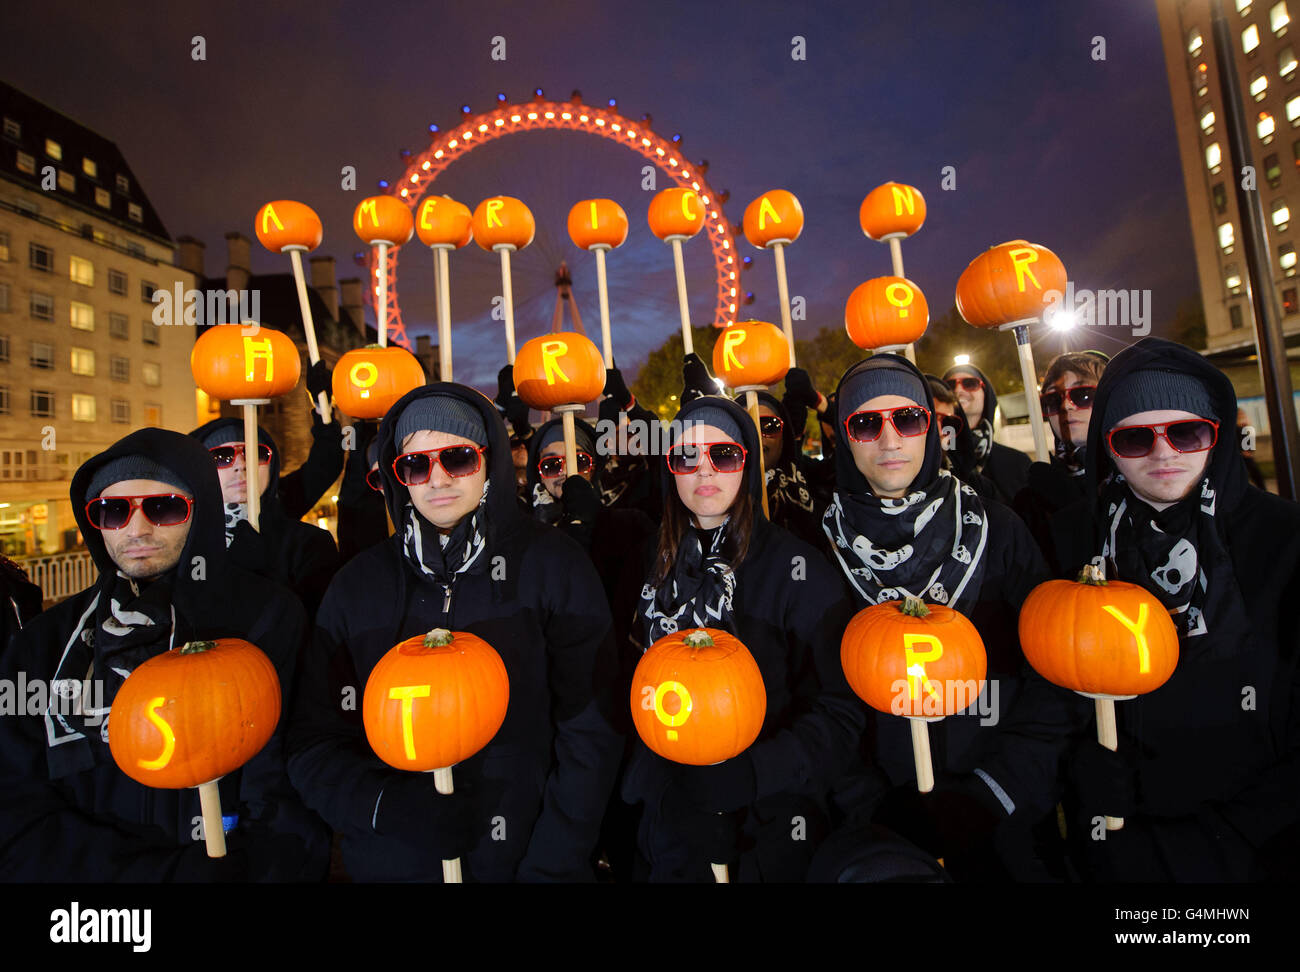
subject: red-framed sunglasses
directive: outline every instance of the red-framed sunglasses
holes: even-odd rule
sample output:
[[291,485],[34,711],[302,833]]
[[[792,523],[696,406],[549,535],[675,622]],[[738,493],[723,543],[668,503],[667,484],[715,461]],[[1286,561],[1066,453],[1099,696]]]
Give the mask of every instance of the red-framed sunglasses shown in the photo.
[[875,441],[883,431],[885,418],[889,420],[898,434],[904,437],[912,437],[925,434],[929,429],[931,414],[929,410],[916,404],[889,409],[873,410],[860,410],[847,417],[844,422],[847,434],[850,440],[862,443]]
[[155,526],[173,526],[183,524],[189,520],[192,510],[192,498],[180,494],[169,493],[131,496],[102,497],[89,501],[84,508],[91,526],[101,531],[121,529],[128,524],[136,508],[140,509],[148,520]]
[[377,492],[382,492],[382,479],[380,470],[377,466],[366,474],[365,479],[368,486],[373,490]]
[[1054,390],[1045,392],[1040,395],[1040,401],[1043,414],[1047,416],[1058,414],[1062,411],[1066,397],[1079,410],[1091,409],[1095,399],[1096,385],[1079,385],[1063,390]]
[[949,389],[955,392],[960,388],[968,392],[972,393],[983,387],[983,383],[979,378],[972,376],[962,376],[950,378],[944,380]]
[[716,472],[725,474],[740,472],[744,467],[747,451],[741,444],[729,441],[684,443],[670,450],[665,457],[670,472],[676,475],[688,475],[694,473],[700,468],[703,457],[707,455],[711,465]]
[[[541,458],[538,463],[538,468],[541,478],[548,479],[565,475],[566,459],[565,455],[554,455]],[[580,450],[575,453],[578,472],[582,474],[590,472],[594,466],[594,461],[591,455]]]
[[446,474],[457,479],[477,473],[481,465],[481,457],[487,446],[453,445],[435,449],[415,451],[401,454],[391,464],[397,479],[407,486],[424,484],[429,481],[435,461],[441,464]]
[[1120,458],[1141,458],[1150,454],[1155,448],[1157,436],[1164,438],[1171,448],[1180,453],[1197,453],[1210,449],[1217,443],[1218,422],[1206,419],[1197,418],[1163,423],[1125,426],[1114,428],[1107,433],[1107,443],[1113,455]]
[[[245,447],[243,443],[211,448],[209,451],[216,463],[218,469],[228,468],[233,465],[237,457],[245,457]],[[257,449],[258,465],[268,465],[272,457],[272,450],[268,445],[259,443]]]
[[783,420],[778,416],[773,415],[771,416],[761,416],[759,421],[761,435],[765,437],[775,437],[782,434]]

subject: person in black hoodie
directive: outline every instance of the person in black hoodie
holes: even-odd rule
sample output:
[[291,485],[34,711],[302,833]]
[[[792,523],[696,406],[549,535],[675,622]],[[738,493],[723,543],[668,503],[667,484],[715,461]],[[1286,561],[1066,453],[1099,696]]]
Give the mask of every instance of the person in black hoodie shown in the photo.
[[[1060,512],[1052,523],[1059,554],[1070,575],[1089,562],[1104,563],[1108,579],[1141,584],[1169,609],[1180,635],[1176,672],[1160,689],[1116,705],[1119,749],[1112,753],[1097,743],[1092,702],[1034,676],[983,767],[1007,797],[1003,804],[1052,806],[1064,789],[1073,858],[1085,879],[1104,881],[1238,881],[1294,877],[1300,814],[1300,626],[1292,609],[1300,600],[1300,506],[1249,486],[1233,430],[1238,405],[1230,380],[1198,353],[1169,341],[1148,337],[1114,356],[1098,384],[1088,438],[1084,499]],[[1102,815],[1124,816],[1123,829],[1105,833]]]
[[215,419],[190,433],[207,448],[219,473],[225,509],[225,538],[232,560],[245,568],[273,578],[291,589],[301,600],[310,620],[313,616],[339,563],[337,547],[328,531],[287,516],[279,500],[280,452],[272,436],[258,427],[259,451],[257,474],[261,499],[258,530],[248,522],[246,495],[249,465],[244,454],[243,425],[239,418]]
[[[329,832],[302,804],[288,783],[283,755],[284,717],[267,745],[242,768],[220,779],[222,809],[227,821],[228,857],[210,860],[195,828],[202,817],[197,790],[152,789],[130,779],[114,763],[107,742],[113,699],[126,677],[142,662],[193,641],[240,637],[258,646],[275,666],[287,710],[295,663],[304,638],[305,615],[297,600],[281,586],[230,564],[222,535],[222,496],[210,455],[194,438],[149,427],[131,434],[78,468],[69,488],[74,516],[101,574],[95,585],[30,620],[4,654],[0,676],[53,686],[45,710],[0,718],[0,878],[13,881],[322,880],[328,863]],[[120,497],[129,506],[125,525],[109,529],[115,511],[97,509]]]
[[818,505],[817,498],[804,470],[805,463],[796,443],[793,430],[784,405],[768,392],[757,392],[769,516],[772,522],[786,529],[800,539],[819,549],[824,549],[824,536],[820,528],[820,517],[826,505]]
[[972,364],[953,366],[944,373],[943,378],[955,394],[975,440],[976,470],[989,479],[999,490],[998,501],[1009,504],[1026,485],[1031,459],[1024,453],[994,441],[994,423],[998,404],[996,391],[983,372]]
[[[304,668],[289,741],[291,777],[304,797],[341,833],[345,869],[357,881],[437,881],[443,858],[462,857],[466,881],[591,881],[589,860],[623,743],[611,726],[616,674],[610,615],[596,571],[580,547],[566,535],[526,516],[515,501],[513,462],[506,428],[491,401],[472,388],[444,381],[414,389],[392,406],[379,428],[379,461],[386,503],[398,531],[386,541],[357,555],[335,577],[318,612],[315,649]],[[436,628],[472,632],[493,647],[503,660],[510,682],[509,707],[502,728],[482,751],[455,766],[455,793],[438,794],[431,774],[397,772],[379,760],[367,743],[357,706],[339,705],[349,695],[359,701],[372,668],[394,645]]]
[[21,628],[43,609],[43,597],[40,587],[31,582],[23,569],[7,557],[0,555],[0,653],[6,647]]
[[357,422],[358,433],[354,449],[349,452],[339,493],[337,534],[340,566],[362,551],[388,538],[388,522],[382,489],[382,477],[378,469],[378,457],[377,422]]
[[[637,739],[621,790],[628,803],[645,803],[637,841],[653,881],[712,881],[709,864],[739,862],[739,881],[801,881],[826,825],[825,796],[833,780],[847,767],[866,719],[863,707],[849,689],[839,662],[840,640],[851,610],[840,580],[819,552],[762,516],[758,461],[759,436],[748,413],[727,398],[705,395],[685,404],[674,421],[683,423],[667,459],[683,466],[676,476],[667,460],[662,468],[665,512],[657,540],[644,551],[645,578],[633,622],[634,658],[663,636],[688,628],[711,627],[729,631],[745,644],[759,666],[767,696],[766,716],[757,741],[741,754],[714,766],[685,766],[657,757]],[[797,816],[806,822],[806,839],[791,839]]]
[[946,383],[936,376],[924,374],[935,405],[934,421],[938,423],[945,467],[951,470],[958,479],[975,490],[982,499],[1000,501],[1001,492],[990,480],[977,470],[976,440],[965,420],[956,396]]

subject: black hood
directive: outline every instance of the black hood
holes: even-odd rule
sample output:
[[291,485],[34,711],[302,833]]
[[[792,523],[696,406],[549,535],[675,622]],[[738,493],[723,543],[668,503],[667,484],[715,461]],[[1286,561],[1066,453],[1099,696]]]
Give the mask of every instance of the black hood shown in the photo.
[[401,537],[405,506],[411,501],[408,488],[397,480],[392,464],[399,453],[399,444],[396,440],[396,429],[400,416],[407,406],[418,399],[435,395],[447,395],[469,403],[479,412],[488,435],[488,448],[484,458],[487,463],[488,479],[492,484],[488,491],[486,539],[489,543],[518,527],[525,518],[517,503],[514,468],[508,432],[501,416],[493,402],[474,388],[451,382],[438,382],[420,386],[410,391],[390,407],[379,427],[377,438],[379,445],[379,468],[384,482],[384,497],[392,521]]
[[[976,421],[977,426],[981,420],[986,420],[993,425],[997,407],[998,399],[996,390],[983,372],[972,364],[956,365],[948,369],[943,376],[945,382],[955,375],[964,373],[976,376],[984,383],[984,412]],[[957,406],[958,412],[963,411],[959,401]]]
[[[261,494],[260,513],[272,512],[279,513],[279,479],[281,468],[281,454],[273,437],[259,425],[257,431],[259,442],[270,447],[272,454],[268,475],[267,485]],[[226,441],[244,442],[244,429],[243,420],[239,418],[219,418],[204,424],[191,432],[190,436],[202,443],[211,433],[220,431],[227,434]],[[246,469],[252,468],[249,459],[245,457]]]
[[224,507],[216,467],[207,450],[195,439],[177,432],[155,428],[144,428],[128,435],[103,452],[86,461],[73,476],[69,491],[73,513],[86,545],[102,574],[116,575],[117,567],[109,555],[100,530],[90,525],[85,513],[87,490],[96,472],[108,462],[130,455],[146,456],[174,473],[186,484],[193,500],[190,530],[179,561],[171,574],[165,575],[175,595],[183,595],[190,587],[209,595],[212,588],[192,579],[192,563],[195,556],[204,556],[206,576],[210,578],[222,570],[218,563],[225,558]]
[[1237,396],[1227,376],[1198,353],[1180,344],[1156,337],[1147,337],[1118,353],[1111,359],[1098,383],[1088,432],[1085,476],[1087,495],[1097,497],[1102,484],[1115,469],[1108,447],[1104,444],[1104,418],[1109,398],[1118,385],[1138,370],[1163,370],[1191,376],[1200,381],[1209,394],[1216,414],[1208,417],[1219,421],[1219,433],[1206,470],[1221,507],[1231,510],[1240,502],[1247,485],[1246,466],[1241,460],[1236,433]]
[[[537,466],[541,458],[542,442],[546,434],[554,427],[562,425],[563,419],[559,417],[550,420],[537,428],[529,440],[528,449],[527,482],[527,495],[531,501],[535,489],[541,482]],[[605,457],[597,446],[593,458],[594,464],[593,487],[600,493],[600,475],[605,463]],[[590,437],[593,443],[599,444],[600,437],[592,426],[584,420],[575,417],[575,428],[585,431]]]
[[[935,410],[933,396],[922,372],[903,356],[890,353],[878,353],[847,368],[836,387],[836,403],[842,399],[841,390],[850,379],[864,371],[887,368],[908,372],[924,387],[925,395],[924,405],[931,413],[922,467],[908,489],[932,483],[942,467],[943,450],[938,425],[934,418]],[[854,461],[845,426],[839,415],[838,410],[834,417],[836,478],[837,489],[847,493],[870,494],[872,490],[866,478],[858,469]]]
[[[764,519],[762,510],[763,488],[759,457],[761,449],[760,437],[751,416],[740,404],[724,396],[710,395],[695,399],[685,404],[674,418],[673,423],[684,423],[694,420],[690,417],[701,408],[710,407],[720,408],[729,414],[738,425],[741,431],[743,445],[746,450],[746,485],[750,492],[756,519]],[[676,496],[675,475],[668,470],[665,456],[651,456],[651,462],[658,465],[665,502]],[[683,429],[678,427],[673,432],[669,445],[678,438]]]
[[782,438],[782,449],[780,457],[781,464],[788,465],[793,465],[799,454],[790,420],[789,414],[781,402],[768,392],[760,391],[756,395],[760,404],[771,408],[782,421],[783,425]]

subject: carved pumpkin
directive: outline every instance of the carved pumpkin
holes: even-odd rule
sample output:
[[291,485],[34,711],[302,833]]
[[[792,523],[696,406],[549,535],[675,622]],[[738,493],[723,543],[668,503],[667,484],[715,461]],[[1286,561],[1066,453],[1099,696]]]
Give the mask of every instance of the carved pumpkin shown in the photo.
[[752,744],[761,730],[766,712],[766,694],[760,670],[748,650],[737,638],[721,630],[706,628],[683,631],[659,639],[644,653],[634,672],[630,702],[634,727],[646,746],[662,757],[686,765],[712,765],[740,754]]
[[1044,296],[1053,291],[1064,294],[1068,275],[1061,261],[1050,249],[1021,240],[1015,240],[991,248],[974,259],[962,273],[956,286],[956,306],[963,319],[973,326],[989,328],[1041,320],[1051,300]]
[[369,346],[343,354],[333,369],[332,385],[335,404],[348,416],[364,419],[382,418],[392,404],[412,389],[425,384],[424,372],[419,362],[409,351],[399,346]]
[[580,201],[571,208],[567,222],[568,232],[575,245],[588,250],[599,248],[617,248],[626,240],[628,229],[628,217],[620,205],[611,199],[589,199]]
[[421,771],[450,767],[474,755],[490,742],[504,722],[509,702],[509,681],[503,660],[491,646],[473,634],[437,629],[403,641],[385,653],[369,675],[363,697],[363,726],[371,747],[383,762],[402,770]]
[[743,232],[748,241],[757,248],[765,248],[777,243],[789,244],[798,238],[803,229],[804,217],[801,205],[793,194],[783,189],[775,189],[764,193],[749,204],[743,215]]
[[884,242],[894,238],[905,238],[917,232],[924,223],[927,213],[926,203],[921,192],[914,187],[893,182],[888,182],[873,190],[865,197],[860,207],[859,217],[862,230],[871,239]]
[[561,332],[532,338],[520,348],[516,357],[513,373],[517,392],[522,400],[531,407],[540,410],[549,410],[561,405],[585,404],[599,398],[604,389],[606,372],[601,351],[591,340],[575,332]]
[[415,230],[422,243],[427,246],[447,246],[458,248],[465,246],[472,237],[471,223],[472,217],[468,207],[447,195],[425,197],[418,207],[415,219]]
[[262,245],[272,252],[281,253],[291,250],[312,251],[320,245],[323,234],[323,226],[317,213],[307,205],[291,200],[275,200],[262,206],[255,215],[255,232]]
[[287,335],[261,325],[255,334],[243,334],[244,327],[231,324],[210,327],[195,343],[191,353],[191,369],[196,385],[213,398],[228,401],[270,399],[287,393],[297,386],[301,373],[301,364],[298,349]]
[[138,666],[120,687],[111,705],[108,745],[115,762],[126,775],[140,783],[157,788],[189,788],[213,781],[243,766],[267,744],[275,729],[281,713],[281,688],[273,663],[255,646],[237,638],[193,642],[154,657]]
[[853,290],[846,304],[845,317],[846,330],[853,343],[863,349],[891,348],[911,344],[923,335],[928,325],[928,304],[920,288],[914,283],[902,277],[888,276],[865,281]]
[[483,250],[495,250],[499,248],[523,249],[532,242],[535,232],[535,223],[533,215],[526,205],[518,199],[507,196],[494,196],[482,201],[475,209],[472,218],[473,239]]
[[391,246],[401,246],[411,239],[414,225],[411,210],[403,203],[389,194],[365,198],[355,209],[353,220],[354,230],[363,241],[370,245],[385,243]]
[[1166,609],[1156,597],[1137,584],[1105,580],[1097,566],[1087,565],[1077,581],[1051,580],[1037,586],[1023,603],[1019,618],[1019,637],[1025,657],[1039,674],[1054,684],[1088,695],[1129,697],[1150,692],[1164,684],[1175,671],[1179,655],[1177,630]]
[[877,711],[916,718],[933,719],[957,714],[974,704],[983,688],[987,667],[985,647],[976,628],[964,615],[945,605],[929,604],[910,597],[903,601],[890,601],[870,606],[857,613],[846,628],[841,642],[841,663],[851,689]]
[[705,209],[699,195],[690,189],[672,187],[661,191],[654,196],[650,205],[647,218],[653,233],[660,239],[667,242],[675,238],[685,239],[695,236],[704,226]]
[[732,389],[750,386],[769,386],[780,382],[789,370],[789,347],[781,330],[772,323],[752,320],[732,323],[722,330],[714,346],[712,359],[714,374]]

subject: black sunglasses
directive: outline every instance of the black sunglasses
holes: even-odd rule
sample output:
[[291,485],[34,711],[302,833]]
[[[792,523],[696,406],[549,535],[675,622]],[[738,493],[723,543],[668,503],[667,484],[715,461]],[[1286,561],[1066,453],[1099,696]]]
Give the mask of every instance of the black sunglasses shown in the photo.
[[395,474],[400,482],[407,486],[424,484],[429,481],[434,462],[439,462],[449,476],[459,478],[472,475],[480,469],[482,453],[486,451],[486,446],[454,445],[435,449],[415,451],[399,455],[392,464]]
[[1060,414],[1066,396],[1076,409],[1083,410],[1090,409],[1095,399],[1096,385],[1078,385],[1061,391],[1055,390],[1041,394],[1040,399],[1043,414],[1047,416]]
[[[233,465],[237,457],[243,457],[245,453],[245,446],[240,444],[217,447],[208,449],[219,469],[226,469]],[[272,451],[270,447],[265,444],[259,443],[257,449],[258,461],[259,465],[267,465],[271,462]]]
[[760,430],[762,435],[766,437],[774,437],[781,434],[783,426],[783,420],[778,416],[760,416]]
[[89,501],[84,510],[92,526],[100,530],[115,530],[125,527],[131,519],[134,509],[138,507],[149,521],[156,526],[175,526],[187,522],[191,515],[192,501],[190,497],[175,493],[134,496],[102,497]]
[[930,411],[923,407],[914,405],[882,410],[863,410],[850,415],[845,421],[846,432],[851,440],[862,443],[874,441],[878,438],[883,430],[885,417],[889,420],[899,435],[905,437],[912,437],[926,433],[930,423]]

